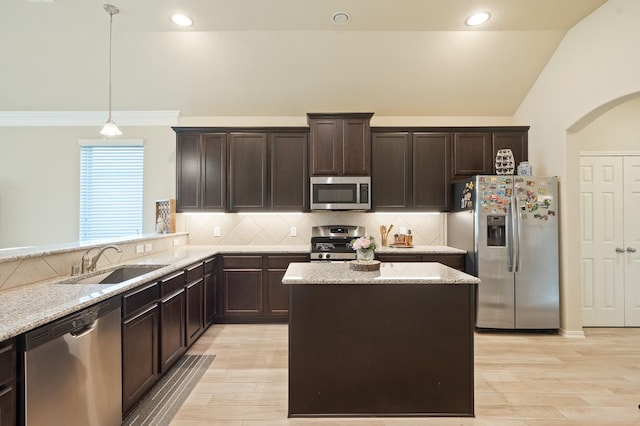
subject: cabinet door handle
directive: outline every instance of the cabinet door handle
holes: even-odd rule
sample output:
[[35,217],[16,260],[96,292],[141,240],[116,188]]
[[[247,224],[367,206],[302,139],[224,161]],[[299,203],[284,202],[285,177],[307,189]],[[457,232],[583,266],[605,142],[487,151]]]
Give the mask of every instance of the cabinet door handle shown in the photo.
[[13,390],[13,387],[9,385],[2,385],[4,386],[0,386],[0,397],[2,397],[4,396]]
[[615,249],[616,253],[623,253],[626,251],[622,248],[618,247]]
[[627,247],[626,251],[629,253],[635,253],[637,250],[635,248],[631,247]]

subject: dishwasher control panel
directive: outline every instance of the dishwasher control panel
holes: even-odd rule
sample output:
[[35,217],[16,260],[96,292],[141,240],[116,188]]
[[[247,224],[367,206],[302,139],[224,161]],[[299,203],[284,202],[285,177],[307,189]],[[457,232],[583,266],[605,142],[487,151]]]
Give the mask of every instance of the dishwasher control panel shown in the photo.
[[79,330],[92,324],[100,317],[121,306],[121,297],[115,297],[99,303],[45,325],[39,327],[25,334],[25,350],[30,350],[65,334]]

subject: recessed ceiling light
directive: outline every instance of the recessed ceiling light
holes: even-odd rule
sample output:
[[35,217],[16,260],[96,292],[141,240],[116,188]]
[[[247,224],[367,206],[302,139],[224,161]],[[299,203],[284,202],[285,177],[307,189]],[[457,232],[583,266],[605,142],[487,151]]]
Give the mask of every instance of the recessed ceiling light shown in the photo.
[[466,20],[466,24],[470,26],[475,26],[480,25],[488,21],[491,15],[487,12],[479,12],[472,15]]
[[185,15],[179,14],[174,14],[172,15],[171,16],[171,21],[177,25],[184,27],[189,27],[193,25],[193,23],[192,19]]
[[349,22],[350,18],[349,14],[345,12],[337,12],[332,15],[332,20],[334,23],[339,25],[343,25]]

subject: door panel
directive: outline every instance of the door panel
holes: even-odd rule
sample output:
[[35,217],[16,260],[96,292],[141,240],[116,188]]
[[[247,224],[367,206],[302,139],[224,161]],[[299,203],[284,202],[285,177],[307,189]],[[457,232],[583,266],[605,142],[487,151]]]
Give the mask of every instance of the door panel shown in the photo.
[[624,160],[624,242],[623,247],[625,251],[624,255],[625,295],[625,326],[640,326],[640,221],[639,217],[640,207],[640,156],[626,156]]
[[623,326],[625,312],[623,275],[624,271],[624,253],[617,253],[615,249],[623,246],[623,173],[621,157],[594,157],[586,156],[581,158],[581,242],[582,290],[583,298],[582,302],[583,326]]

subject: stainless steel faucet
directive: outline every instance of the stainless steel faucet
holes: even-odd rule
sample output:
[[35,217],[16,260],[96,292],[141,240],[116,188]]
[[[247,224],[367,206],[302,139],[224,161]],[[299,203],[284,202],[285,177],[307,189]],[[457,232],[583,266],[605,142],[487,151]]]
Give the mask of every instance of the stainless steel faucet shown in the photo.
[[115,249],[120,254],[123,250],[119,246],[115,245],[107,245],[100,248],[99,252],[93,257],[90,256],[90,252],[99,247],[93,247],[87,250],[83,255],[81,261],[81,273],[91,272],[95,271],[98,260],[107,249]]

